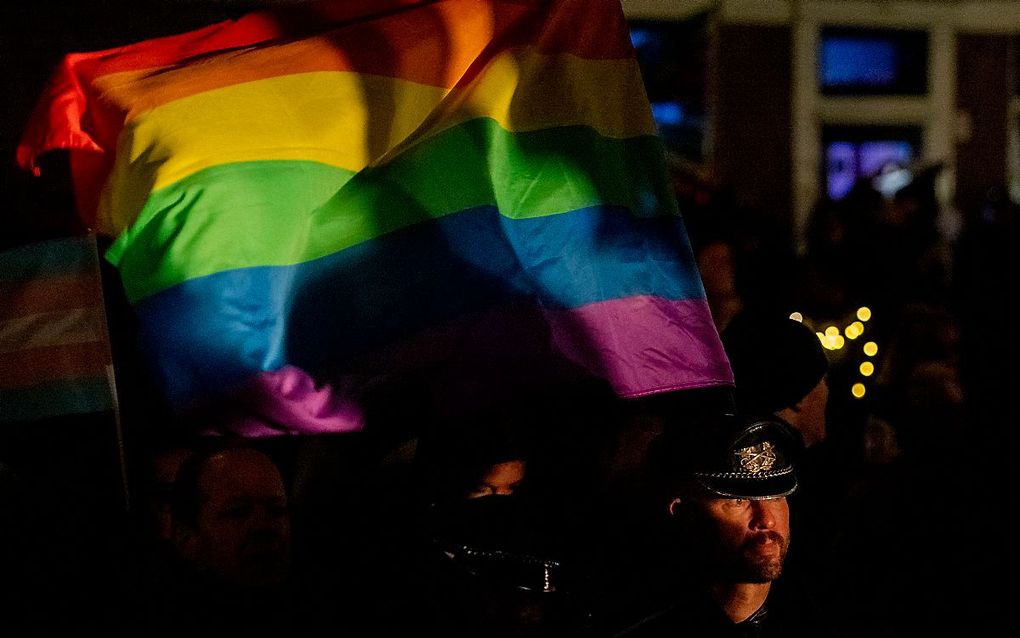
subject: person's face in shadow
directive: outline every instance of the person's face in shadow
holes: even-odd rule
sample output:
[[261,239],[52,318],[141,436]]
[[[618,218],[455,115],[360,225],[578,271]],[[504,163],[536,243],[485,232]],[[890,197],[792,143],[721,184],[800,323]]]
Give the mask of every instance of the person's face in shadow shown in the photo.
[[716,580],[736,583],[766,583],[776,579],[780,575],[790,541],[789,508],[786,497],[755,500],[718,497],[704,491],[673,500],[670,507],[671,514],[683,523],[695,542],[700,560],[708,566]]
[[466,499],[474,499],[489,496],[506,496],[511,495],[519,488],[525,477],[526,471],[526,461],[519,459],[515,459],[493,464],[483,471],[477,482],[465,494]]
[[195,526],[178,525],[176,536],[177,545],[183,557],[199,570],[213,575],[224,581],[239,585],[268,585],[281,583],[288,575],[290,554],[290,522],[286,491],[281,475],[273,462],[262,453],[251,450],[234,450],[215,455],[206,462],[200,477],[201,502]]

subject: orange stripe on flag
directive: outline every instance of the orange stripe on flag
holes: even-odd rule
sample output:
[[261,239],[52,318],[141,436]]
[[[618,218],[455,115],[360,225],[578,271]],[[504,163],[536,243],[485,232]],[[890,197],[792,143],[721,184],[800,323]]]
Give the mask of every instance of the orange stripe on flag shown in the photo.
[[[361,73],[405,80],[442,88],[451,88],[457,84],[491,41],[494,27],[491,11],[482,3],[452,8],[440,5],[431,8],[427,18],[435,22],[434,27],[447,35],[446,39],[420,38],[421,25],[402,16],[379,20],[371,30],[362,28],[344,29],[298,41],[222,54],[196,64],[157,71],[145,70],[107,75],[97,79],[96,86],[105,99],[117,104],[131,105],[128,120],[137,114],[179,99],[228,86],[287,75],[328,71]],[[381,43],[414,43],[410,46],[391,49],[388,54],[380,54]]]
[[[300,40],[260,44],[165,68],[141,68],[97,75],[95,86],[103,97],[119,105],[130,105],[127,120],[139,113],[182,98],[231,85],[294,74],[330,71],[344,71],[400,79],[447,89],[469,82],[485,63],[504,51],[523,47],[546,54],[565,53],[583,59],[631,59],[630,47],[613,46],[596,24],[579,28],[575,21],[564,21],[560,12],[551,17],[526,4],[454,0],[443,3],[420,6],[373,20],[369,29],[364,23],[353,23]],[[592,13],[586,23],[597,22],[599,17],[609,20],[607,3],[597,3],[585,9]],[[546,38],[535,38],[540,26]],[[538,24],[538,17],[552,19]],[[502,35],[494,47],[494,35]],[[167,82],[166,74],[171,74],[174,80]]]

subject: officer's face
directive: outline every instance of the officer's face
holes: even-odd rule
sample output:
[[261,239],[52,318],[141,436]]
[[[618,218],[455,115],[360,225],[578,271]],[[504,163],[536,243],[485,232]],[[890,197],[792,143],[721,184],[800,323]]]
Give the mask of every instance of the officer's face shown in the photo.
[[687,505],[694,510],[691,522],[700,530],[700,539],[705,547],[705,556],[718,568],[720,576],[734,582],[770,582],[780,575],[790,541],[789,508],[785,497],[760,500],[736,499],[702,495],[692,499]]

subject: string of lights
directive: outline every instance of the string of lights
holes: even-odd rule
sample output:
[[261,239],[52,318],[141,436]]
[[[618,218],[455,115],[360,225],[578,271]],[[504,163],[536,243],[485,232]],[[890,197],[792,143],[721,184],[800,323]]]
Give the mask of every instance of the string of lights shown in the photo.
[[[854,319],[841,329],[837,324],[842,322],[831,322],[820,330],[816,329],[816,334],[824,348],[840,361],[855,355],[851,343],[861,344],[859,352],[867,359],[860,363],[857,369],[861,379],[850,385],[850,393],[856,399],[863,399],[867,393],[867,386],[864,381],[874,375],[876,371],[875,360],[880,349],[875,341],[862,339],[868,331],[867,324],[872,318],[872,312],[869,307],[863,306],[858,308],[850,319]],[[801,312],[796,311],[790,314],[790,318],[815,328],[815,322],[805,318]]]

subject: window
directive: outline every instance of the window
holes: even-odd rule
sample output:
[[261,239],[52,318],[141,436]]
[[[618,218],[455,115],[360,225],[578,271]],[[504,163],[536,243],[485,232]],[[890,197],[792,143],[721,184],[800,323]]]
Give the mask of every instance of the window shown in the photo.
[[823,129],[825,192],[833,200],[842,200],[860,178],[870,180],[873,187],[889,197],[912,180],[911,169],[920,156],[920,145],[921,131],[919,127],[877,127],[834,126]]
[[822,93],[826,95],[924,95],[927,89],[928,37],[926,32],[888,29],[865,29],[845,27],[827,27],[822,30],[819,54],[819,79]]

